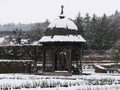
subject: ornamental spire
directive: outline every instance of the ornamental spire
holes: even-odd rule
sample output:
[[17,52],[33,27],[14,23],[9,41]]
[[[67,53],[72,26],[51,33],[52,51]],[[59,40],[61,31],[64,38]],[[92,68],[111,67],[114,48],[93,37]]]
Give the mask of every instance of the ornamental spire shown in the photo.
[[63,10],[64,6],[62,4],[61,9],[61,14],[63,14]]
[[65,17],[63,13],[64,13],[63,10],[64,6],[62,4],[61,6],[61,12],[59,17],[61,18],[59,19],[63,19]]

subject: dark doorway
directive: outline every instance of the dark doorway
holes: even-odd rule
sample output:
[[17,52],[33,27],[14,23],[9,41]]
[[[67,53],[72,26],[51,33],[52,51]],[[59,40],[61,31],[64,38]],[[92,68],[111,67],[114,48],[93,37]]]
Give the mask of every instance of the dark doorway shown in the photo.
[[56,53],[55,66],[55,70],[65,71],[68,70],[68,54],[66,50],[58,50]]

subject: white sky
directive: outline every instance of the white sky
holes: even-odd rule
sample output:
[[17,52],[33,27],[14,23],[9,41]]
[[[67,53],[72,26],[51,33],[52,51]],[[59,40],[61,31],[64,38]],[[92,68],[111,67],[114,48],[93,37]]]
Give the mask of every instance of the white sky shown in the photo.
[[83,17],[86,13],[90,13],[88,14],[93,15],[94,13],[99,16],[103,15],[105,12],[108,16],[109,15],[113,14],[117,9],[119,12],[120,8],[120,0],[0,0],[0,22],[1,24],[8,23],[27,23],[42,22],[46,20],[47,19],[51,20],[50,21],[54,19],[60,14],[61,8],[60,8],[63,3],[64,7],[64,11],[66,16],[73,19],[77,16],[78,12],[80,12]]

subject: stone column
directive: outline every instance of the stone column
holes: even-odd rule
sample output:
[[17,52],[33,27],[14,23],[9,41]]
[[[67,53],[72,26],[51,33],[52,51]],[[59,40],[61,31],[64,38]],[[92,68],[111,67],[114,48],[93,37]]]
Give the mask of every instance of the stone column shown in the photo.
[[52,72],[56,71],[55,70],[55,51],[53,47],[52,50],[52,58],[51,56],[52,60]]
[[71,51],[72,51],[69,47],[68,54],[68,62],[69,60],[68,65],[68,71],[71,72],[72,63],[71,56]]
[[83,49],[81,47],[80,54],[80,70],[81,72],[79,73],[82,73],[82,65],[83,53]]
[[45,70],[45,56],[46,50],[43,50],[42,53],[42,72],[46,71]]

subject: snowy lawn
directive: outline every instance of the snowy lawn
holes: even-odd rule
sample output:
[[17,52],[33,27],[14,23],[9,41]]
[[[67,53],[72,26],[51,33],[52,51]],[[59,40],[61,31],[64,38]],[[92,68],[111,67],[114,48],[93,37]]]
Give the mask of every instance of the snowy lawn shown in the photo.
[[81,75],[65,76],[49,76],[35,75],[19,74],[0,74],[0,89],[3,90],[120,90],[120,75],[118,74],[99,74],[93,73],[90,75]]

